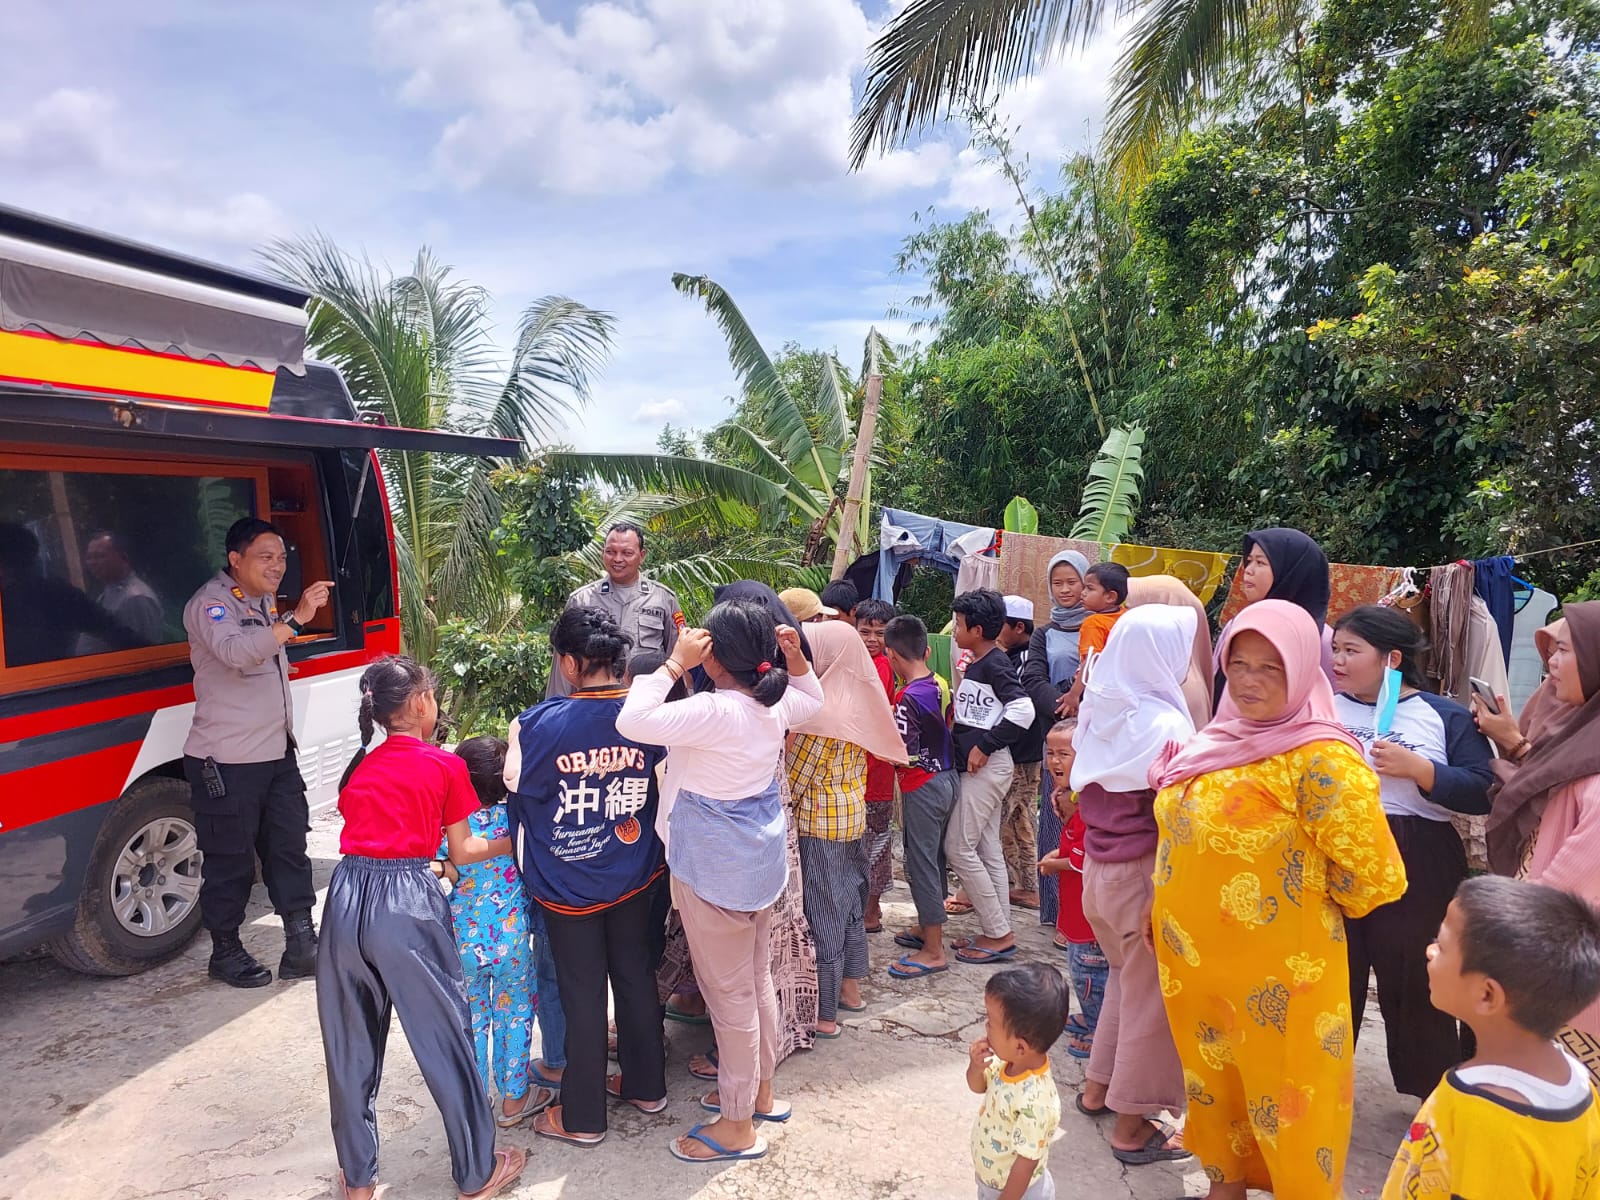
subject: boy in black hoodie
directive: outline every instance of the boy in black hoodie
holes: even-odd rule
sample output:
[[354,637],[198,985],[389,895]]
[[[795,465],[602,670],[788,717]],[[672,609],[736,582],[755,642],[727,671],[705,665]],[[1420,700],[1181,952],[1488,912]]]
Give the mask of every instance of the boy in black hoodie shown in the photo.
[[1027,737],[1034,720],[1034,705],[1021,683],[1016,667],[997,642],[1006,618],[1004,599],[992,589],[979,589],[958,595],[953,602],[954,642],[973,657],[953,698],[955,761],[962,774],[960,795],[946,835],[945,851],[980,922],[981,934],[964,945],[956,942],[956,958],[969,963],[996,963],[1015,956],[1016,945],[1009,918],[1009,885],[1000,843],[1001,810],[1010,787],[1013,770],[1012,747]]

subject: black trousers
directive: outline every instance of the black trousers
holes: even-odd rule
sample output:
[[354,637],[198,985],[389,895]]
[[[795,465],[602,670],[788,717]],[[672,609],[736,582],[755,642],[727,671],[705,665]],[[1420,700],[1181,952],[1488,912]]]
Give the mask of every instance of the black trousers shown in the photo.
[[311,867],[306,848],[309,814],[305,787],[292,746],[280,761],[244,764],[218,764],[227,795],[221,798],[211,797],[201,776],[202,759],[185,756],[184,769],[190,788],[199,848],[204,856],[200,902],[203,925],[212,932],[233,932],[242,926],[258,859],[275,910],[280,916],[312,908],[315,901]]
[[425,859],[388,860],[348,856],[336,867],[327,893],[317,964],[317,1003],[327,1071],[332,1129],[338,1162],[349,1187],[369,1186],[378,1174],[378,1143],[375,1109],[391,1015],[397,1010],[419,1069],[442,1116],[451,1155],[453,1179],[462,1193],[483,1189],[494,1170],[495,1120],[475,1062],[469,1009],[448,904]]
[[1369,971],[1376,973],[1379,1007],[1386,1027],[1388,1058],[1396,1091],[1423,1099],[1437,1086],[1444,1072],[1469,1056],[1456,1019],[1434,1008],[1428,991],[1427,950],[1468,867],[1460,839],[1450,822],[1392,815],[1387,818],[1404,862],[1409,886],[1402,898],[1357,919],[1346,919],[1353,1029],[1358,1038],[1367,999]]
[[622,1096],[654,1103],[666,1096],[663,1019],[655,978],[665,938],[659,898],[666,885],[664,876],[628,900],[598,912],[577,916],[545,909],[544,915],[557,972],[558,986],[567,1022],[565,1049],[567,1060],[561,1088],[562,1124],[569,1132],[598,1133],[607,1130],[607,982],[614,1000]]

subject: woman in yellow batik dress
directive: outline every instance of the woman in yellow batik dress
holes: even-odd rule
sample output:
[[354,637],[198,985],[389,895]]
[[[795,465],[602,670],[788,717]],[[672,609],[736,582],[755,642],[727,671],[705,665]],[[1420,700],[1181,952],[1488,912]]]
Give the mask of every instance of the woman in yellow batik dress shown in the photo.
[[1183,1065],[1188,1102],[1185,1144],[1200,1160],[1210,1181],[1209,1200],[1244,1200],[1248,1186],[1295,1200],[1339,1198],[1351,1127],[1355,1068],[1343,920],[1400,898],[1407,886],[1402,862],[1380,805],[1378,780],[1336,716],[1331,688],[1320,668],[1320,633],[1304,611],[1285,601],[1261,601],[1236,617],[1219,652],[1228,685],[1215,721],[1151,772],[1161,787],[1155,807],[1160,829],[1151,930],[1167,1012]]

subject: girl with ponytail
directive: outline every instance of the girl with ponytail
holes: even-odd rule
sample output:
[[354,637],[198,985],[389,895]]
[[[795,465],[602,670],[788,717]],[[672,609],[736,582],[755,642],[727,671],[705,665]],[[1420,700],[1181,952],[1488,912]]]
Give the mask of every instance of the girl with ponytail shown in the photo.
[[[489,840],[472,833],[468,818],[481,807],[466,761],[431,744],[438,714],[432,673],[408,657],[390,656],[373,663],[360,678],[361,747],[340,785],[341,855],[327,892],[317,970],[317,992],[341,1195],[349,1200],[368,1200],[376,1193],[377,1142],[373,1115],[391,1014],[398,1012],[423,1075],[444,1119],[455,1181],[462,1200],[483,1200],[510,1187],[527,1164],[523,1150],[494,1150],[495,1119],[477,1069],[470,1029],[471,1021],[450,910],[430,868],[443,833],[452,862],[464,866],[511,852],[508,838]],[[388,735],[378,747],[369,749],[378,726]]]
[[[663,755],[659,746],[633,741],[618,732],[618,717],[626,691],[623,679],[630,641],[610,615],[596,607],[567,608],[551,632],[553,668],[565,685],[559,693],[520,714],[510,728],[505,775],[511,828],[523,881],[535,908],[533,926],[555,968],[564,1028],[560,1101],[535,1119],[535,1133],[574,1145],[595,1145],[607,1135],[609,1099],[625,1100],[647,1114],[666,1107],[662,1014],[653,977],[663,943],[666,916],[664,852],[655,830],[658,795],[656,767]],[[614,998],[620,1075],[607,1079],[607,988]],[[546,1054],[552,1052],[549,1024],[544,1024]],[[539,1005],[544,1008],[548,989],[541,983]]]
[[[773,1098],[772,1081],[783,1033],[771,967],[772,906],[785,890],[788,866],[786,813],[778,774],[786,733],[821,710],[824,694],[803,652],[798,630],[776,622],[769,607],[743,600],[726,600],[712,608],[702,629],[688,629],[680,636],[670,658],[655,673],[635,679],[617,718],[617,730],[627,737],[669,749],[677,795],[669,818],[667,860],[671,870],[671,895],[683,923],[716,1036],[719,1058],[718,1088],[701,1102],[718,1119],[697,1125],[669,1147],[675,1156],[690,1163],[762,1157],[767,1143],[755,1133],[755,1121],[786,1121],[791,1107]],[[717,689],[667,704],[668,691],[695,667],[702,667]]]

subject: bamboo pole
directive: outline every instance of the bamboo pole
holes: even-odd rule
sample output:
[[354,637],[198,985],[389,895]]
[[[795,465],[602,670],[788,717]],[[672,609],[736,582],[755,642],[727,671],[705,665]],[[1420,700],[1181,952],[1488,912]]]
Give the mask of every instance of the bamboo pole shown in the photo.
[[874,352],[872,373],[867,377],[862,411],[854,451],[852,465],[831,574],[833,580],[841,577],[857,549],[856,528],[866,480],[868,461],[874,438],[882,392],[883,381]]

